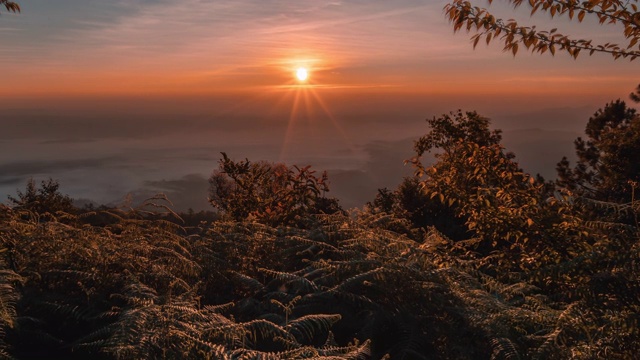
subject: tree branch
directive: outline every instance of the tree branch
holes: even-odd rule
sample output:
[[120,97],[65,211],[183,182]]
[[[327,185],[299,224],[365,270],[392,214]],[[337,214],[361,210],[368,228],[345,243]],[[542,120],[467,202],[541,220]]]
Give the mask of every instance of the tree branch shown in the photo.
[[[580,23],[587,13],[595,13],[603,24],[607,19],[611,23],[621,22],[625,25],[623,36],[630,40],[626,49],[612,43],[593,45],[592,40],[572,39],[565,35],[558,33],[556,28],[549,31],[537,31],[535,26],[531,27],[521,26],[514,20],[505,21],[494,16],[485,9],[473,6],[469,1],[457,0],[445,6],[445,14],[454,25],[454,31],[458,31],[465,27],[467,31],[474,31],[478,33],[471,38],[474,48],[484,35],[487,44],[499,37],[505,42],[504,50],[512,52],[515,56],[521,43],[533,52],[544,53],[548,51],[555,56],[556,47],[567,52],[576,59],[581,50],[589,51],[590,55],[596,52],[610,54],[616,59],[621,57],[633,60],[640,56],[640,13],[628,11],[626,7],[616,1],[585,1],[580,4],[575,0],[529,0],[529,4],[532,8],[532,14],[536,12],[539,8],[550,13],[552,17],[568,12],[571,19],[575,16],[575,12],[579,11],[577,17]],[[522,0],[509,0],[516,8],[522,4]],[[633,9],[637,10],[636,4],[631,4]],[[597,8],[602,10],[593,10]]]

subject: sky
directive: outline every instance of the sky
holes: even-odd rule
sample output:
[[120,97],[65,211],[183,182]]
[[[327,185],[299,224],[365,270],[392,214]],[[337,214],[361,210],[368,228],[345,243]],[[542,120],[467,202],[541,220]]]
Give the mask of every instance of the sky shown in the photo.
[[[494,126],[504,130],[504,146],[515,153],[523,168],[552,178],[554,165],[564,155],[571,156],[573,139],[581,134],[590,115],[611,100],[625,98],[638,84],[638,62],[612,59],[606,55],[582,56],[575,60],[559,52],[555,57],[523,52],[514,57],[503,52],[499,43],[472,48],[468,33],[454,33],[442,10],[447,1],[379,0],[355,1],[161,0],[21,0],[22,13],[0,13],[0,127],[0,201],[20,188],[30,179],[58,178],[64,193],[102,203],[117,203],[130,193],[136,200],[158,191],[166,192],[178,208],[206,209],[206,181],[224,150],[234,159],[268,160],[305,165],[330,172],[332,192],[346,207],[359,206],[374,197],[378,187],[394,187],[413,170],[402,162],[412,156],[412,142],[427,131],[425,119],[458,109],[475,110],[492,119]],[[499,15],[603,42],[619,42],[617,26],[550,20],[546,15],[530,17],[525,9],[515,11],[501,2],[476,1]],[[303,84],[294,78],[297,67],[307,67],[310,76]]]

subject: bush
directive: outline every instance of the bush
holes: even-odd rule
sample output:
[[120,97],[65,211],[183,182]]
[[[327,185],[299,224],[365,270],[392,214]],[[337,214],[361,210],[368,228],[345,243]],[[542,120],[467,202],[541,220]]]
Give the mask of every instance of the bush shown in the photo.
[[342,210],[335,199],[328,199],[323,195],[329,191],[327,173],[323,172],[318,178],[309,166],[300,168],[296,166],[288,167],[284,164],[263,162],[252,163],[247,159],[237,162],[231,160],[226,154],[222,153],[223,157],[220,161],[219,167],[210,177],[209,202],[216,208],[222,211],[231,219],[238,221],[248,219],[271,225],[299,225],[305,216],[310,214],[342,212]]

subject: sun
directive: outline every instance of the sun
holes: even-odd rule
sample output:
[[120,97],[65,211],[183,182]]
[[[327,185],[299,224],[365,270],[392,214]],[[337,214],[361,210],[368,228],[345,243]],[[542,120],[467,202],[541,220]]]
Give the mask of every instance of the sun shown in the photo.
[[306,68],[302,67],[301,67],[296,70],[296,76],[299,81],[304,81],[306,80],[308,76],[308,72]]

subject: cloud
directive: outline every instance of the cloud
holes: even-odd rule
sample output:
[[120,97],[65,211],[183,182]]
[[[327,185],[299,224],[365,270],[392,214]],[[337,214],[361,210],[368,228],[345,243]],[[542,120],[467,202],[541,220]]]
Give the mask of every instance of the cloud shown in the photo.
[[379,187],[369,175],[362,170],[329,170],[328,173],[330,184],[330,192],[326,195],[339,199],[340,203],[343,208],[348,209],[356,207],[360,207],[368,201],[372,201],[375,196],[376,192]]
[[8,176],[10,177],[4,176],[0,176],[0,186],[15,186],[20,184],[25,183],[26,178],[22,177],[18,177]]
[[[123,103],[115,100],[101,104],[96,104],[89,114],[83,108],[66,110],[47,109],[44,113],[18,110],[11,111],[0,119],[0,125],[4,129],[0,134],[0,139],[33,139],[45,144],[94,142],[100,139],[147,139],[170,135],[175,138],[186,133],[212,134],[237,133],[255,132],[265,134],[284,126],[277,118],[262,115],[264,104],[249,104],[252,114],[234,113],[223,113],[224,101],[219,99],[201,100],[184,100],[183,104],[168,105],[160,98],[152,101],[139,101],[136,108],[135,102]],[[189,114],[189,106],[197,107],[201,113]],[[158,108],[166,112],[158,115]],[[187,109],[181,114],[180,107]],[[242,103],[238,97],[236,103]],[[220,104],[218,109],[215,104]]]
[[540,174],[549,179],[554,179],[557,175],[555,168],[558,162],[565,156],[572,161],[575,159],[575,152],[573,142],[580,134],[577,132],[552,130],[532,129],[508,131],[504,132],[504,139],[503,143],[508,151],[512,151],[516,155],[515,159],[523,169],[526,172],[533,174]]
[[[25,186],[29,178],[34,178],[37,182],[50,177],[61,182],[61,192],[75,196],[79,188],[92,188],[87,193],[92,195],[84,195],[84,197],[90,196],[94,200],[104,200],[98,194],[105,189],[101,186],[100,181],[105,182],[104,176],[103,179],[82,175],[101,171],[105,168],[116,166],[122,166],[125,160],[119,157],[104,157],[102,158],[89,158],[62,160],[37,160],[19,161],[8,163],[0,163],[0,193],[4,197],[10,194],[14,194],[16,189]],[[70,176],[75,173],[79,173],[82,180],[80,185],[76,183],[67,181],[66,176]]]
[[[9,72],[14,79],[31,79],[17,90],[25,91],[46,87],[62,87],[66,91],[127,91],[191,89],[240,88],[261,83],[278,85],[274,77],[283,76],[286,68],[299,61],[312,62],[316,68],[325,71],[378,64],[391,69],[391,59],[417,60],[443,46],[452,47],[442,42],[438,27],[442,4],[417,1],[400,1],[391,3],[383,1],[333,3],[276,1],[237,0],[232,2],[186,0],[182,1],[122,1],[106,6],[94,1],[75,9],[70,2],[64,1],[56,6],[72,10],[73,17],[60,12],[51,5],[41,5],[52,12],[48,16],[58,20],[45,20],[37,8],[31,9],[52,31],[47,32],[40,28],[37,32],[24,35],[21,41],[11,41],[11,54],[23,54],[20,64],[7,63],[16,71]],[[345,80],[346,86],[364,86],[367,78]],[[416,47],[415,42],[418,37],[430,46]],[[393,85],[374,80],[370,76],[367,80],[380,85]],[[98,16],[103,11],[108,15]]]
[[94,158],[72,159],[68,160],[26,161],[0,164],[0,179],[16,177],[35,176],[33,175],[55,172],[71,171],[72,170],[90,168],[101,168],[112,165],[122,164],[123,160],[121,157],[115,157]]
[[402,162],[412,156],[413,139],[403,139],[395,141],[383,141],[379,140],[370,142],[363,146],[366,156],[366,161],[359,169],[345,170],[340,169],[328,170],[330,185],[330,191],[329,196],[337,197],[345,208],[359,207],[374,199],[378,189],[386,187],[394,190],[401,182],[403,178],[412,175],[413,169],[409,166],[405,166]]

